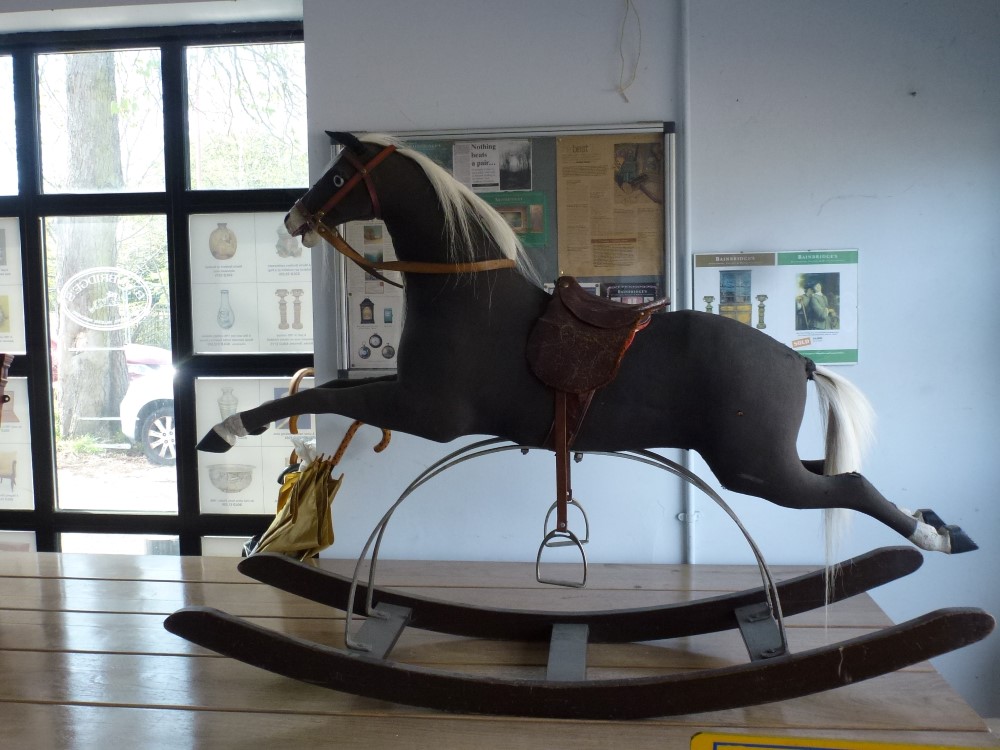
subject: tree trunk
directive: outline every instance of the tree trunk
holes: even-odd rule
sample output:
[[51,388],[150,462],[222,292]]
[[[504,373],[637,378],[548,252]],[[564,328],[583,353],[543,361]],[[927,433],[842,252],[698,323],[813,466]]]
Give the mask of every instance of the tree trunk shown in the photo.
[[[118,406],[128,385],[123,330],[99,330],[86,320],[74,320],[69,316],[65,305],[59,305],[60,359],[60,418],[63,438],[92,434],[105,441],[118,433],[118,423],[94,418],[117,417]],[[67,101],[67,126],[69,146],[69,183],[72,189],[97,192],[120,190],[124,184],[120,151],[114,53],[67,54],[66,69]],[[117,259],[117,220],[113,217],[63,217],[56,225],[58,259],[56,277],[57,287],[61,292],[69,280],[80,272],[97,267],[115,267]],[[98,310],[113,286],[96,284],[82,292],[72,308],[77,312]]]

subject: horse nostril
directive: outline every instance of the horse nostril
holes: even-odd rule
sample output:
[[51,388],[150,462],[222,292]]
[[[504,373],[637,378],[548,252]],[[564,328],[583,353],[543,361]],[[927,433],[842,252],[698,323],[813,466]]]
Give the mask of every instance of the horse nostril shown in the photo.
[[291,236],[295,237],[304,235],[308,229],[308,222],[302,221],[302,216],[296,211],[291,211],[284,217],[284,226]]

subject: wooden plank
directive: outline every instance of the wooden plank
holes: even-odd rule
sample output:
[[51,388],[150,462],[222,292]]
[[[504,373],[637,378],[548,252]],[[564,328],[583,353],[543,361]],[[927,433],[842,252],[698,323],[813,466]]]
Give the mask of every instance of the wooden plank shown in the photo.
[[[6,609],[42,609],[76,611],[134,612],[166,615],[184,606],[210,605],[243,617],[280,615],[288,617],[311,617],[340,616],[339,612],[258,583],[244,584],[92,579],[52,579],[10,578],[5,580],[2,607]],[[482,606],[561,611],[613,610],[690,601],[715,594],[703,591],[618,590],[543,588],[514,589],[508,588],[419,588],[396,587],[401,591],[411,591],[427,597]],[[788,618],[789,624],[873,627],[885,627],[892,622],[866,593],[831,606],[826,613],[822,608]]]
[[[40,553],[2,553],[0,557],[0,577],[61,578],[161,581],[192,581],[212,583],[252,583],[236,569],[240,558]],[[696,590],[710,592],[732,591],[761,586],[761,578],[756,566],[591,563],[588,575],[588,589]],[[413,586],[439,588],[479,586],[488,579],[490,588],[552,588],[535,581],[534,562],[446,561],[409,561],[383,560],[378,564],[378,584],[386,586]],[[348,576],[353,575],[355,564],[353,559],[322,558],[320,566]],[[770,566],[776,580],[784,580],[812,570],[818,566]],[[565,569],[569,575],[576,565],[552,563],[553,570]]]
[[239,558],[226,558],[160,555],[115,555],[60,553],[1,553],[0,558],[0,577],[62,578],[137,580],[244,582],[248,581],[236,568]]
[[[169,708],[182,707],[215,710],[262,712],[272,711],[343,716],[360,713],[396,717],[435,714],[429,710],[379,702],[300,683],[227,659],[192,656],[174,657],[140,655],[33,652],[0,652],[0,673],[18,678],[0,683],[0,704],[23,702]],[[936,672],[900,672],[821,694],[762,706],[653,720],[670,726],[697,726],[704,725],[753,728],[798,727],[909,729],[925,725],[948,731],[984,731],[986,726]],[[541,678],[544,668],[469,666],[467,673],[517,679]],[[638,675],[650,670],[589,669],[590,680]]]
[[[192,654],[214,654],[166,631],[163,626],[163,616],[158,614],[51,612],[31,610],[0,610],[0,649],[7,650],[183,655]],[[735,631],[640,644],[590,644],[589,661],[594,666],[650,666],[668,669],[709,668],[746,661],[746,653]],[[546,645],[471,639],[408,628],[393,651],[393,658],[407,663],[443,666],[455,664],[545,665]],[[343,619],[268,617],[247,619],[269,629],[339,648],[343,646]],[[803,651],[870,633],[872,629],[850,628],[791,628],[787,630],[792,651]],[[908,670],[933,671],[929,662],[911,666]]]
[[[297,747],[344,750],[465,750],[470,747],[512,750],[538,750],[539,746],[590,750],[625,747],[635,750],[686,748],[696,731],[718,731],[725,727],[667,727],[651,722],[528,722],[441,715],[418,717],[329,716],[304,714],[228,712],[174,709],[144,709],[92,706],[74,706],[23,703],[3,705],[5,743],[12,747],[37,748],[118,748],[127,737],[129,750],[160,750],[179,747],[208,748]],[[996,739],[985,732],[890,730],[832,730],[810,729],[809,737],[968,747],[1000,747]],[[774,729],[769,734],[803,736],[799,731]]]

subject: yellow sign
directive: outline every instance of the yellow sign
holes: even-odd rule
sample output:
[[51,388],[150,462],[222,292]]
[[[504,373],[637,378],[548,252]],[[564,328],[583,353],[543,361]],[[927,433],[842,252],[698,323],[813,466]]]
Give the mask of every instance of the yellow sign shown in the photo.
[[929,745],[920,745],[905,743],[889,743],[849,740],[825,739],[808,739],[789,737],[770,737],[728,734],[700,733],[693,737],[690,746],[691,750],[801,750],[805,748],[823,750],[964,750],[953,746]]

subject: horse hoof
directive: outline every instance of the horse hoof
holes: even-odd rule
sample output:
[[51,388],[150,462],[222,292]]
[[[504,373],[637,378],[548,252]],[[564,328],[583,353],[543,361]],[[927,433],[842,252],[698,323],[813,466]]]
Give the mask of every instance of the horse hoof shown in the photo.
[[914,513],[914,517],[919,521],[926,523],[939,531],[947,525],[945,523],[937,513],[929,509],[920,509]]
[[955,554],[977,550],[978,546],[960,527],[953,525],[947,525],[943,527],[944,533],[947,533],[950,539],[951,545],[950,553]]
[[922,509],[915,512],[914,517],[936,529],[938,533],[948,537],[950,543],[949,554],[957,554],[977,550],[979,546],[959,526],[946,524],[937,513],[929,509]]
[[196,446],[197,450],[205,452],[220,453],[226,452],[233,446],[214,428],[206,434]]

